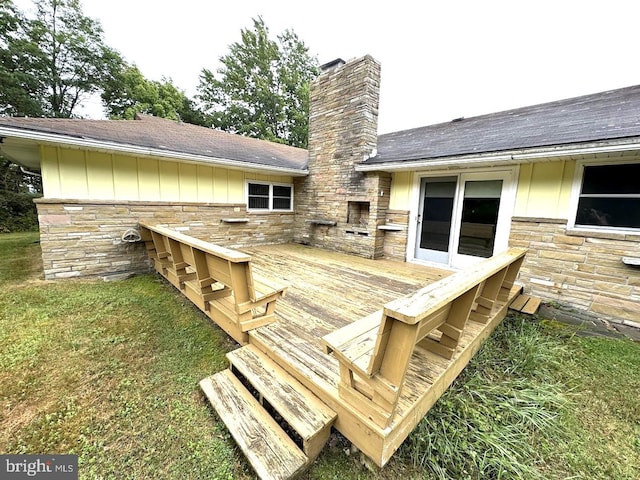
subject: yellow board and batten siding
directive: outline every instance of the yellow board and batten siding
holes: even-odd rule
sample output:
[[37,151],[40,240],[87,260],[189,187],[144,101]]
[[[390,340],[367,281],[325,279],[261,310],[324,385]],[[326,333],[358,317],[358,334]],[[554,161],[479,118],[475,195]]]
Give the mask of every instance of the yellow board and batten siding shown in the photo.
[[[520,165],[515,206],[513,215],[519,217],[556,218],[568,218],[571,191],[575,168],[575,161],[571,160],[540,162]],[[411,210],[411,203],[415,186],[415,177],[420,172],[395,172],[392,176],[392,181],[390,201],[390,210]],[[457,173],[453,170],[451,174]]]
[[392,180],[390,196],[390,204],[389,208],[392,210],[410,210],[411,195],[412,193],[414,176],[414,172],[397,172],[392,174]]
[[51,146],[42,146],[41,151],[41,159],[43,186],[46,198],[67,198],[71,191],[75,199],[90,200],[188,202],[227,203],[245,203],[245,181],[250,180],[288,184],[293,183],[291,176],[266,175],[214,166],[183,163],[169,160],[133,156]]
[[576,163],[572,160],[530,163],[521,165],[520,170],[514,216],[519,217],[567,219],[569,215],[570,198]]

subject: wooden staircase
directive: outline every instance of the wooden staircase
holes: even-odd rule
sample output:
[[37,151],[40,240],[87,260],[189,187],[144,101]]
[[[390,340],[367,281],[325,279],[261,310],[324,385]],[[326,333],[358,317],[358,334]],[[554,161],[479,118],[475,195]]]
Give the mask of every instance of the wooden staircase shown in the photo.
[[317,457],[329,437],[332,425],[337,416],[329,407],[255,346],[250,344],[227,354],[231,368],[201,380],[200,385],[212,405],[261,479],[289,479],[301,474]]

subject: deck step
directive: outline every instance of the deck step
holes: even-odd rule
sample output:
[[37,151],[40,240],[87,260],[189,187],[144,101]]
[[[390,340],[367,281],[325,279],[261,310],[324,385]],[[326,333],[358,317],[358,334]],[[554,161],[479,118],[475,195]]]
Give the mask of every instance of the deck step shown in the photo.
[[254,345],[250,344],[227,354],[232,370],[246,379],[259,394],[259,398],[267,402],[290,428],[299,436],[298,440],[305,454],[312,460],[317,456],[329,437],[332,424],[338,415],[316,396]]
[[307,457],[234,375],[229,369],[201,380],[200,385],[207,397],[258,475],[262,479],[289,479],[301,473],[309,463]]
[[519,294],[509,306],[510,309],[515,310],[522,313],[529,314],[535,314],[537,311],[541,303],[541,298],[524,294]]

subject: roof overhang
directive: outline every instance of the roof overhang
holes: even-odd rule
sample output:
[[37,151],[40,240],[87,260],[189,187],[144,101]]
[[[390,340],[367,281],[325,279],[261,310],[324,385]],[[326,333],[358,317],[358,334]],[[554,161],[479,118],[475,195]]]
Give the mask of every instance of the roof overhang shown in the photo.
[[395,161],[369,164],[364,163],[356,165],[355,170],[362,172],[370,172],[377,171],[392,172],[424,170],[483,167],[500,165],[528,163],[572,158],[576,159],[599,154],[613,154],[634,151],[640,152],[640,138],[629,139],[556,146],[524,149],[507,151],[434,158]]
[[[217,166],[240,170],[249,170],[267,174],[280,175],[287,175],[295,177],[308,176],[308,169],[300,169],[271,166],[255,163],[208,156],[155,148],[85,138],[81,138],[51,133],[34,131],[0,126],[0,138],[8,139],[15,138],[32,141],[41,144],[91,149],[100,151],[113,152],[145,157],[153,157],[203,165]],[[13,161],[20,163],[19,158],[11,158],[17,156],[18,152],[11,154],[8,148],[7,156]],[[33,169],[35,165],[24,165]],[[0,144],[0,150],[4,150],[2,144]]]

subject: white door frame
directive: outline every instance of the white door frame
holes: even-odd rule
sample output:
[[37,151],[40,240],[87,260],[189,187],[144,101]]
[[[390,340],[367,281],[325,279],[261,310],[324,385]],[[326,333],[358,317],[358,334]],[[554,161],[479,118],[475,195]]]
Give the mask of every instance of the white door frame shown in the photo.
[[417,219],[421,202],[420,193],[421,179],[427,177],[437,177],[454,176],[458,177],[458,184],[456,198],[454,202],[454,215],[452,228],[454,232],[458,232],[459,228],[462,190],[462,182],[469,180],[503,180],[503,184],[494,245],[494,254],[506,250],[508,246],[511,219],[514,210],[517,190],[517,183],[519,171],[519,166],[511,166],[507,167],[461,170],[454,171],[448,170],[441,170],[425,172],[415,172],[413,180],[410,203],[408,233],[406,255],[406,261],[442,268],[448,268],[456,269],[483,259],[482,258],[461,255],[457,254],[458,235],[452,242],[452,249],[448,265],[417,259],[415,255],[417,236]]

